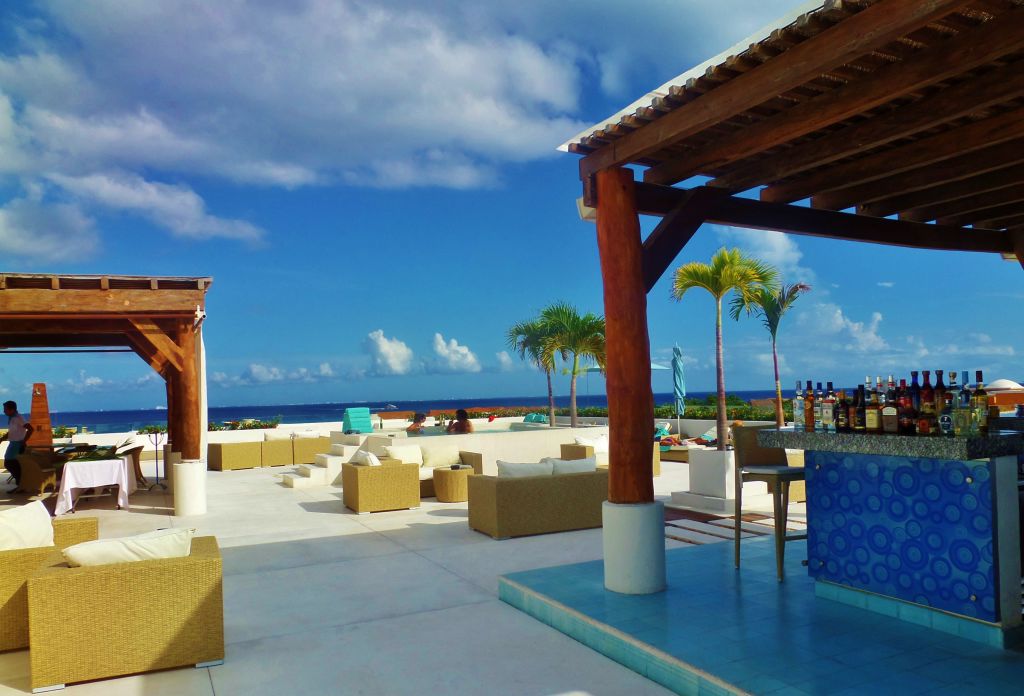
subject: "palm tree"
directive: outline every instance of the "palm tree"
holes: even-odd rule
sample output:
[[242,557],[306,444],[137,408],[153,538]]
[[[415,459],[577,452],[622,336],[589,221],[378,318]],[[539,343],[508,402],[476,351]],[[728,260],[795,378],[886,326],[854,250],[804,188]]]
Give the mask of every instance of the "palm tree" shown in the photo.
[[549,426],[555,427],[555,405],[553,393],[552,376],[554,369],[554,363],[553,356],[546,357],[544,353],[545,339],[548,331],[539,318],[518,322],[508,329],[506,336],[508,346],[524,360],[528,360],[544,372],[547,380],[549,407]]
[[548,331],[544,344],[544,358],[554,364],[554,355],[559,354],[565,362],[571,358],[570,379],[570,427],[577,427],[576,385],[580,367],[580,358],[594,360],[603,369],[605,362],[605,319],[590,312],[583,315],[572,305],[564,302],[559,302],[542,309],[540,321]]
[[681,300],[687,291],[694,288],[703,288],[714,296],[716,307],[716,360],[717,384],[717,418],[718,450],[726,450],[726,403],[723,358],[722,323],[722,298],[731,291],[736,293],[736,299],[742,309],[750,310],[756,293],[760,287],[776,287],[777,270],[758,260],[744,256],[739,248],[729,250],[723,247],[712,256],[711,265],[694,261],[676,269],[672,293],[677,301]]
[[753,296],[751,305],[745,308],[737,295],[731,303],[731,316],[736,320],[744,309],[751,310],[759,317],[770,334],[771,340],[776,394],[775,402],[776,420],[778,428],[785,425],[777,352],[777,334],[781,318],[793,304],[801,293],[809,291],[811,287],[803,282],[790,285],[783,285],[779,288],[759,287]]

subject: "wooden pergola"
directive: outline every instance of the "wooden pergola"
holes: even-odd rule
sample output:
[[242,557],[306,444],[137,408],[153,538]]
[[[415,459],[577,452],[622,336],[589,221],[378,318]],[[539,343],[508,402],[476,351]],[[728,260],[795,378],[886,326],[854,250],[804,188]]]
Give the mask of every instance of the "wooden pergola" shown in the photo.
[[[1024,0],[832,0],[805,5],[767,31],[684,74],[562,146],[579,156],[584,206],[595,208],[607,323],[608,395],[612,434],[610,501],[624,504],[654,501],[649,448],[652,413],[645,297],[703,222],[914,248],[998,254],[1024,264]],[[637,214],[660,216],[661,222],[646,239],[642,237]]]
[[54,348],[65,349],[116,347],[133,350],[166,381],[169,438],[174,450],[180,452],[183,459],[199,459],[203,424],[200,418],[201,388],[196,346],[205,312],[205,296],[213,278],[12,274],[0,274],[0,354],[7,350]]

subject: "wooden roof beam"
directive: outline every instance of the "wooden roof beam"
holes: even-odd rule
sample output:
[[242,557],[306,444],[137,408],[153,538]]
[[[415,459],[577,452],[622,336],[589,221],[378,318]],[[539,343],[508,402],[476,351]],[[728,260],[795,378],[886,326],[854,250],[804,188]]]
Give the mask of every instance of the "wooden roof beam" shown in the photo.
[[715,206],[728,197],[727,193],[706,187],[697,187],[686,192],[679,202],[661,221],[643,243],[643,273],[648,294],[662,276],[682,249],[704,222]]
[[1024,205],[1024,184],[1016,184],[975,196],[963,198],[928,208],[919,208],[900,215],[900,219],[920,221],[937,220],[945,220],[944,224],[969,224],[971,218],[976,219],[980,216],[989,217],[985,212],[1010,204]]
[[1024,137],[1024,108],[1007,112],[898,147],[877,152],[815,172],[799,180],[780,183],[761,190],[761,199],[770,202],[790,202],[812,196],[812,206],[834,210],[840,210],[864,201],[853,192],[859,184],[885,178],[978,151],[983,151]]
[[587,179],[599,170],[621,165],[644,157],[672,143],[702,131],[714,124],[749,109],[782,92],[794,89],[826,72],[876,48],[880,48],[906,34],[969,4],[969,0],[922,0],[915,2],[900,0],[882,0],[813,37],[802,42],[762,65],[738,76],[713,90],[713,97],[705,95],[666,115],[645,128],[639,129],[580,160],[580,179]]
[[128,335],[133,339],[139,338],[148,353],[160,356],[178,372],[183,369],[184,359],[181,348],[161,327],[151,320],[143,319],[139,320],[133,319],[131,323],[136,331]]
[[[944,183],[965,180],[1005,167],[1024,163],[1024,140],[1017,140],[1001,145],[997,145],[931,165],[864,183],[835,193],[840,193],[851,202],[847,205],[863,204],[896,195],[928,188]],[[834,200],[822,206],[829,209],[843,209],[830,207],[839,203]]]
[[[1012,185],[1024,182],[1024,166],[1018,165],[995,170],[964,180],[952,181],[948,183],[933,182],[932,186],[916,191],[888,196],[879,200],[858,206],[858,214],[882,217],[902,211],[915,213],[917,209],[929,206],[935,206],[996,190]],[[934,217],[920,217],[913,215],[907,219],[919,221],[934,219]]]
[[[887,245],[940,250],[981,252],[1002,254],[1014,252],[1013,237],[1005,232],[987,229],[969,229],[869,217],[784,204],[769,203],[732,196],[721,201],[710,210],[706,222],[756,229],[772,230],[796,234],[851,241],[868,242]],[[640,213],[663,216],[672,211],[688,195],[688,190],[643,183],[637,183],[636,188],[637,209]]]
[[[732,191],[743,191],[760,184],[770,183],[924,131],[937,125],[949,122],[992,106],[1024,95],[1024,71],[1017,63],[993,71],[975,79],[969,79],[887,113],[879,114],[806,143],[728,172],[710,183]],[[1020,44],[1024,47],[1024,32],[1016,32]],[[874,85],[876,78],[867,78]]]
[[5,332],[0,332],[0,347],[13,348],[114,347],[130,347],[123,335],[119,336],[115,334],[77,334],[73,335],[61,334],[9,334]]
[[[669,161],[644,172],[644,180],[652,183],[673,184],[687,178],[757,154],[762,151],[842,121],[912,92],[961,74],[1024,47],[1024,12],[1023,8],[1004,22],[992,22],[923,50],[908,60],[887,66],[856,81],[801,104],[688,155],[685,159]],[[1024,77],[1019,69],[1004,68],[991,74],[941,91],[911,107],[854,126],[768,160],[748,171],[723,177],[713,183],[737,192],[758,184],[777,180],[820,164],[842,158],[861,149],[884,143],[979,110],[989,104],[1002,102],[1024,93]]]
[[1014,213],[1009,213],[1000,217],[995,217],[991,219],[979,220],[975,223],[976,226],[988,229],[993,229],[1014,228],[1024,224],[1024,210],[1019,209]]

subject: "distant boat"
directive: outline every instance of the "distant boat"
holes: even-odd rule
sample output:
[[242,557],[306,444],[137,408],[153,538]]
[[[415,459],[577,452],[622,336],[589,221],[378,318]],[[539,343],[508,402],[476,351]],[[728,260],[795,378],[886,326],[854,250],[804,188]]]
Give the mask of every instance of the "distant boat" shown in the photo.
[[396,410],[399,408],[394,404],[390,403],[386,404],[383,410]]

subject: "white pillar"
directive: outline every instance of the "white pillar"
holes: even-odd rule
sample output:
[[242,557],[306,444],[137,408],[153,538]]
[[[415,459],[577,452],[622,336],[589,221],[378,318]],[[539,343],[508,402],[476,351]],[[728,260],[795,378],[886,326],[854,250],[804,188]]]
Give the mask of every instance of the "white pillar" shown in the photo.
[[174,504],[175,516],[189,516],[206,514],[207,509],[206,484],[207,466],[203,460],[185,460],[173,464],[173,472]]
[[664,507],[662,502],[627,504],[618,504],[605,501],[603,505],[603,538],[605,586],[608,590],[625,594],[652,594],[664,590],[666,585]]

